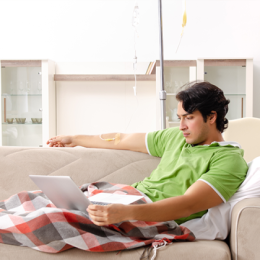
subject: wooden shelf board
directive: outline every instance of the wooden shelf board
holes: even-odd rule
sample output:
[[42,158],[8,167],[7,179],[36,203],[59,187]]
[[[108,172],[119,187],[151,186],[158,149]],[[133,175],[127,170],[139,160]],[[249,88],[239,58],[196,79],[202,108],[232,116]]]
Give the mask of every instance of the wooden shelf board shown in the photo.
[[246,59],[205,59],[204,62],[204,66],[246,66]]
[[[164,60],[164,67],[184,67],[197,66],[197,64],[196,60]],[[157,60],[156,62],[156,66],[160,66],[160,60]]]
[[[86,75],[66,74],[55,74],[54,77],[54,81],[134,81],[135,79],[134,75]],[[154,74],[150,75],[136,75],[136,80],[139,81],[156,81],[156,75]]]
[[1,60],[1,67],[41,67],[41,60]]

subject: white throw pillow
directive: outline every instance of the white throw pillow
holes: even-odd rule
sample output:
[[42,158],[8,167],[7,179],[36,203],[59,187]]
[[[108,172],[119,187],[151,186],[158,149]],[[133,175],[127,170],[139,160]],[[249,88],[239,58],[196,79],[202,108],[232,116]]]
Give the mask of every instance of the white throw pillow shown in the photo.
[[232,210],[236,203],[242,200],[247,198],[260,197],[260,157],[256,157],[252,162],[248,163],[249,168],[245,179],[238,190],[228,201],[210,209],[209,209],[207,213],[200,218],[190,220],[182,224],[182,226],[185,226],[193,232],[197,239],[205,239],[210,240],[219,239],[224,240],[230,232],[231,222],[231,214]]

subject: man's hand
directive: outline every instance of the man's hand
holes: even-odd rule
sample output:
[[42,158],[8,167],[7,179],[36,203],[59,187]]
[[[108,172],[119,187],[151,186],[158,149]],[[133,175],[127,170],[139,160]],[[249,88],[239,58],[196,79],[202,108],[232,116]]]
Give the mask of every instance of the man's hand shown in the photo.
[[123,221],[128,220],[128,215],[127,217],[129,207],[127,205],[119,204],[110,204],[106,206],[96,205],[92,204],[88,206],[87,211],[92,221],[95,225],[102,226],[117,223]]
[[62,136],[58,136],[50,138],[46,143],[47,144],[49,144],[49,147],[75,147],[76,145],[74,136],[70,136],[60,135]]
[[101,226],[128,220],[134,220],[158,222],[168,221],[190,216],[190,215],[216,206],[224,202],[214,189],[206,183],[200,180],[191,185],[184,195],[165,199],[153,203],[134,205],[112,204],[106,206],[96,205],[90,205],[87,210],[94,224]]

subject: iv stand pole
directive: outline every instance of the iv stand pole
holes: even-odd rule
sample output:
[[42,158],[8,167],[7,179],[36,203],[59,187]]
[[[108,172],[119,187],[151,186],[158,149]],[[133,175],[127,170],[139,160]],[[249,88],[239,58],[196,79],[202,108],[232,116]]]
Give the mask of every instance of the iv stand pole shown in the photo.
[[166,129],[166,103],[165,105],[166,99],[166,92],[164,89],[164,76],[163,49],[163,34],[162,15],[162,7],[161,0],[158,0],[159,8],[159,43],[160,49],[159,47],[160,57],[160,90],[159,95],[161,111],[161,129]]

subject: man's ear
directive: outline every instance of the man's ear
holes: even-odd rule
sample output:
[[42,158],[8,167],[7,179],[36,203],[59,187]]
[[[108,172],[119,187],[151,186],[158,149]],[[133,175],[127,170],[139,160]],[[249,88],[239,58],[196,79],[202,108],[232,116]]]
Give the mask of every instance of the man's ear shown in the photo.
[[208,117],[208,119],[210,123],[210,124],[214,124],[216,122],[217,118],[217,112],[215,111],[211,111],[211,113]]

